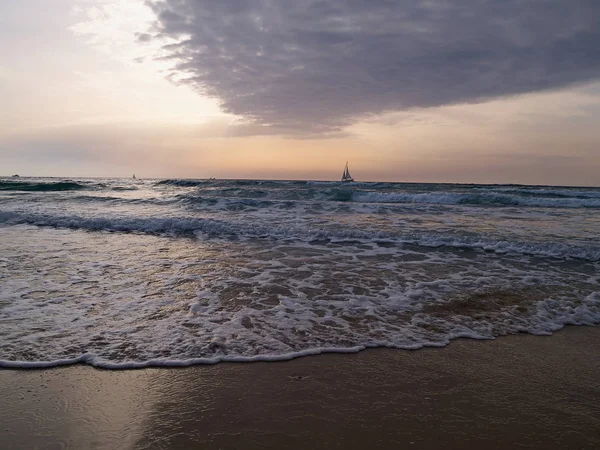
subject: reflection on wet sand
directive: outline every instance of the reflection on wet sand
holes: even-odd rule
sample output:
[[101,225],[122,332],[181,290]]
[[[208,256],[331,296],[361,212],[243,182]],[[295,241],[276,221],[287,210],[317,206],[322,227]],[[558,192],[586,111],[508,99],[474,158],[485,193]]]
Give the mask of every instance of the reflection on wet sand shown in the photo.
[[0,415],[2,448],[28,449],[39,448],[68,448],[127,449],[135,447],[135,442],[141,438],[143,420],[151,407],[156,390],[149,389],[149,378],[133,371],[109,372],[82,366],[75,366],[65,368],[35,371],[3,370],[0,374],[0,384],[3,388],[3,406]]
[[51,448],[149,449],[195,448],[224,449],[284,448],[288,449],[327,448],[465,448],[494,450],[508,448],[545,449],[600,448],[600,394],[596,375],[600,371],[599,328],[571,327],[551,337],[511,336],[492,341],[459,340],[445,348],[410,351],[376,349],[350,355],[326,355],[302,358],[282,363],[222,364],[181,369],[148,369],[132,371],[108,371],[82,366],[36,371],[0,371],[0,388],[6,393],[0,415],[0,441],[8,449]]

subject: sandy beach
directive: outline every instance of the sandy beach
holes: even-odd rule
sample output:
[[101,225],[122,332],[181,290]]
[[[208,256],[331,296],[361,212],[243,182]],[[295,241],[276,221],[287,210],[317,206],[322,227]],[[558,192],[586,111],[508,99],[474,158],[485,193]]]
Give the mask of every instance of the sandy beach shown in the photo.
[[509,336],[492,341],[458,340],[445,348],[414,351],[375,349],[355,354],[329,354],[276,363],[225,363],[181,369],[151,369],[124,371],[99,370],[88,366],[75,366],[44,370],[0,370],[3,405],[0,411],[0,441],[4,449],[95,448],[99,449],[172,448],[256,449],[263,448],[404,448],[445,449],[464,448],[589,449],[600,448],[600,387],[597,376],[600,371],[600,328],[570,327],[548,338],[526,335]]

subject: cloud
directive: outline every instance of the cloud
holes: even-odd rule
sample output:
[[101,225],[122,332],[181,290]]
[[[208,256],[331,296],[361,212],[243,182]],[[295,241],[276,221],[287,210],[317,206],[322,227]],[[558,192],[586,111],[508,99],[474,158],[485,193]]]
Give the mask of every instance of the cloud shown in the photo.
[[148,0],[157,18],[154,29],[146,30],[151,38],[172,42],[162,50],[177,62],[172,78],[220,101],[224,110],[259,124],[300,133],[330,132],[353,122],[382,112],[480,101],[509,95],[553,89],[600,78],[600,26],[600,3],[596,0],[574,0],[557,2],[533,0],[435,0],[405,2],[386,0],[299,0],[292,2],[265,0]]
[[152,40],[152,36],[150,34],[146,33],[136,33],[136,37],[139,42],[148,42]]

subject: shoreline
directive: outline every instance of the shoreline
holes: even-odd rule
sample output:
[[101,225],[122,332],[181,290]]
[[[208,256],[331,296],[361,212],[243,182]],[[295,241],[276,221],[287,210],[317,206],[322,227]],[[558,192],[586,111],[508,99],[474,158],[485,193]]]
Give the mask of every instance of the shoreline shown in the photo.
[[237,356],[209,358],[201,358],[182,360],[152,360],[140,362],[98,363],[90,362],[96,356],[88,353],[73,358],[53,361],[22,361],[0,360],[0,370],[30,371],[55,369],[74,366],[90,367],[98,370],[119,371],[154,369],[182,369],[196,367],[212,366],[222,364],[282,363],[304,358],[331,355],[357,354],[366,351],[382,350],[415,352],[423,350],[446,348],[456,342],[463,341],[494,341],[511,336],[527,335],[537,337],[550,337],[570,327],[594,327],[598,325],[574,325],[568,324],[548,335],[537,334],[522,332],[489,338],[479,338],[468,336],[461,336],[449,339],[446,344],[418,344],[412,348],[406,347],[357,345],[353,347],[325,347],[278,355]]
[[320,354],[282,362],[224,363],[177,368],[150,368],[131,370],[105,370],[86,365],[40,369],[0,369],[0,387],[5,396],[0,411],[0,441],[6,449],[45,448],[212,448],[404,448],[510,448],[545,449],[600,448],[600,388],[596,378],[600,370],[600,327],[568,326],[551,336],[511,335],[492,340],[455,339],[447,347],[410,350],[371,348],[352,354]]
[[396,351],[417,351],[425,349],[433,349],[444,348],[450,345],[455,341],[464,339],[485,341],[496,340],[492,338],[477,338],[464,336],[451,339],[445,344],[436,345],[432,344],[417,345],[413,348],[386,346],[366,346],[360,345],[353,347],[329,347],[317,348],[291,353],[268,356],[259,355],[247,357],[241,356],[233,356],[222,358],[202,358],[182,360],[152,360],[140,362],[106,363],[87,362],[96,356],[88,353],[74,358],[54,361],[22,361],[0,360],[0,370],[20,370],[25,371],[54,369],[73,366],[87,366],[100,370],[117,371],[153,369],[171,369],[210,366],[222,364],[281,363],[303,358],[323,355],[348,354],[354,354],[369,350],[376,350],[380,349]]

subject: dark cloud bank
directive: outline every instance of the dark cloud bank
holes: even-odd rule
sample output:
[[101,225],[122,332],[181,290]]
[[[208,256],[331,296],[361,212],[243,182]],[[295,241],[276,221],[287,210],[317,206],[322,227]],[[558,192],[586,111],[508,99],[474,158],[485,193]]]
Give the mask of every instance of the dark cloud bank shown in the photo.
[[304,133],[328,132],[359,118],[386,111],[475,101],[514,94],[552,89],[600,78],[600,0],[445,0],[414,1],[354,0],[323,1],[313,0],[280,1],[270,0],[149,0],[158,17],[153,36],[175,38],[179,43],[167,46],[168,53],[179,62],[172,76],[208,95],[218,98],[226,111],[248,118],[257,124]]

